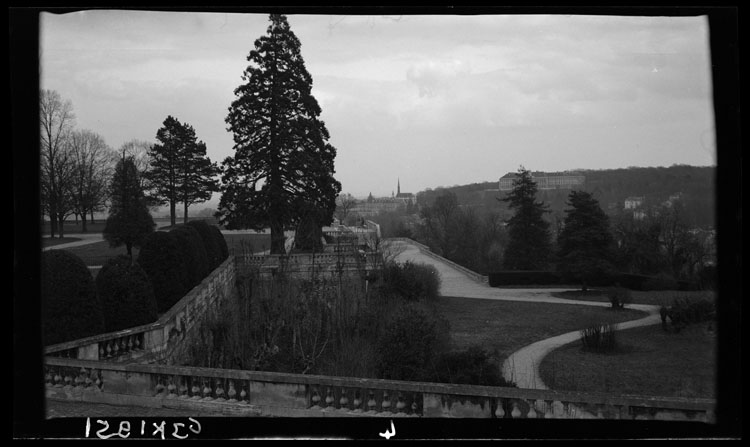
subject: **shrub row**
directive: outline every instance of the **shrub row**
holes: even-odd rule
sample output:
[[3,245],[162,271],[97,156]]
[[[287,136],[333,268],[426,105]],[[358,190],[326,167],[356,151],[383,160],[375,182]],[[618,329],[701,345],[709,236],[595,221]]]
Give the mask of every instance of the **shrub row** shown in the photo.
[[[664,275],[654,277],[642,275],[623,273],[616,273],[611,275],[604,275],[588,284],[589,286],[602,287],[610,287],[618,284],[623,287],[632,290],[644,291],[655,290],[677,290],[684,291],[700,289],[699,284],[686,281],[678,281]],[[488,274],[489,283],[490,287],[526,285],[555,285],[568,284],[570,280],[558,272],[552,271],[501,271]]]
[[137,263],[132,263],[130,257],[123,255],[110,259],[102,268],[95,281],[85,263],[73,253],[63,250],[51,250],[42,253],[41,266],[42,327],[44,345],[51,345],[99,334],[147,324],[156,320],[159,312],[165,312],[228,257],[228,249],[224,239],[217,227],[211,226],[202,221],[195,221],[167,232],[154,232],[149,235],[141,248]]
[[225,240],[218,227],[208,225],[204,220],[195,220],[176,227],[168,232],[154,232],[149,235],[141,248],[137,262],[147,274],[151,282],[156,299],[158,312],[162,313],[168,310],[228,257],[228,248]]
[[433,301],[439,295],[440,283],[440,275],[432,266],[414,263],[408,261],[404,263],[388,263],[383,269],[381,286],[385,292],[397,294],[409,301],[418,301],[422,300]]
[[660,310],[662,323],[662,327],[667,331],[667,317],[671,322],[675,332],[680,332],[681,329],[687,326],[713,320],[716,315],[715,303],[711,300],[705,299],[692,300],[686,297],[676,297],[673,301],[672,305],[668,307],[662,306]]

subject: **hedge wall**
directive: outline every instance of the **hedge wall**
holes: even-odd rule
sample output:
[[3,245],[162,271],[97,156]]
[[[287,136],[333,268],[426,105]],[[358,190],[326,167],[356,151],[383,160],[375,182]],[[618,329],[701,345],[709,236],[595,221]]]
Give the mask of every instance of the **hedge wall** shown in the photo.
[[157,305],[152,285],[146,272],[137,264],[131,264],[130,257],[123,255],[108,260],[96,277],[96,288],[103,309],[106,331],[110,332],[142,325],[157,321]]

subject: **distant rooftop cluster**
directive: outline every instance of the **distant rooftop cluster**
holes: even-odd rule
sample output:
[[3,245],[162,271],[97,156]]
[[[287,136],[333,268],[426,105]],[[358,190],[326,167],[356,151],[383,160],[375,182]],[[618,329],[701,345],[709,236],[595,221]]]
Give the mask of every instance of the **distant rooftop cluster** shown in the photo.
[[[571,189],[575,187],[583,186],[585,182],[585,176],[579,175],[548,175],[544,173],[532,173],[532,178],[536,184],[539,190],[564,189]],[[518,178],[518,173],[508,173],[499,179],[499,190],[504,191],[509,191],[513,189],[513,181]]]

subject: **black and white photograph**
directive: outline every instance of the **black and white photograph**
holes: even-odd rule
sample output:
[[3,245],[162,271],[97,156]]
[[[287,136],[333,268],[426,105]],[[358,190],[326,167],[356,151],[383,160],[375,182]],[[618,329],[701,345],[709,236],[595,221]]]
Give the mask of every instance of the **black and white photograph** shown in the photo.
[[[14,353],[35,362],[14,361],[14,377],[32,383],[26,395],[14,386],[14,438],[73,439],[676,439],[740,439],[741,193],[737,8],[288,8],[91,8],[11,9],[11,102],[14,155]],[[39,416],[39,434],[30,433],[28,414]],[[36,397],[41,403],[36,412],[21,410]]]

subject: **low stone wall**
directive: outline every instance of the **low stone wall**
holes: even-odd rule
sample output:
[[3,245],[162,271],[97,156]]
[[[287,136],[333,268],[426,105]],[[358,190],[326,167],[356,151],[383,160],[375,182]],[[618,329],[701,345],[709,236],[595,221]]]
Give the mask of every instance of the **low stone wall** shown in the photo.
[[189,340],[189,333],[202,319],[209,309],[218,307],[218,302],[231,295],[235,282],[235,262],[233,257],[229,257],[154,323],[109,333],[102,334],[46,347],[44,351],[46,356],[92,360],[103,360],[121,362],[150,362],[163,361],[168,362],[180,356],[185,340]]
[[482,275],[466,268],[431,251],[429,247],[411,239],[407,238],[388,238],[387,241],[399,241],[411,244],[417,246],[422,253],[449,265],[465,274],[476,281],[484,283],[488,283],[488,276]]
[[536,418],[587,419],[683,420],[713,423],[715,401],[706,399],[660,398],[587,393],[564,393],[542,390],[382,380],[174,366],[112,363],[47,357],[45,364],[46,397],[51,399],[110,404],[197,410],[236,416],[335,417],[364,416],[368,417],[487,418],[532,419]]

